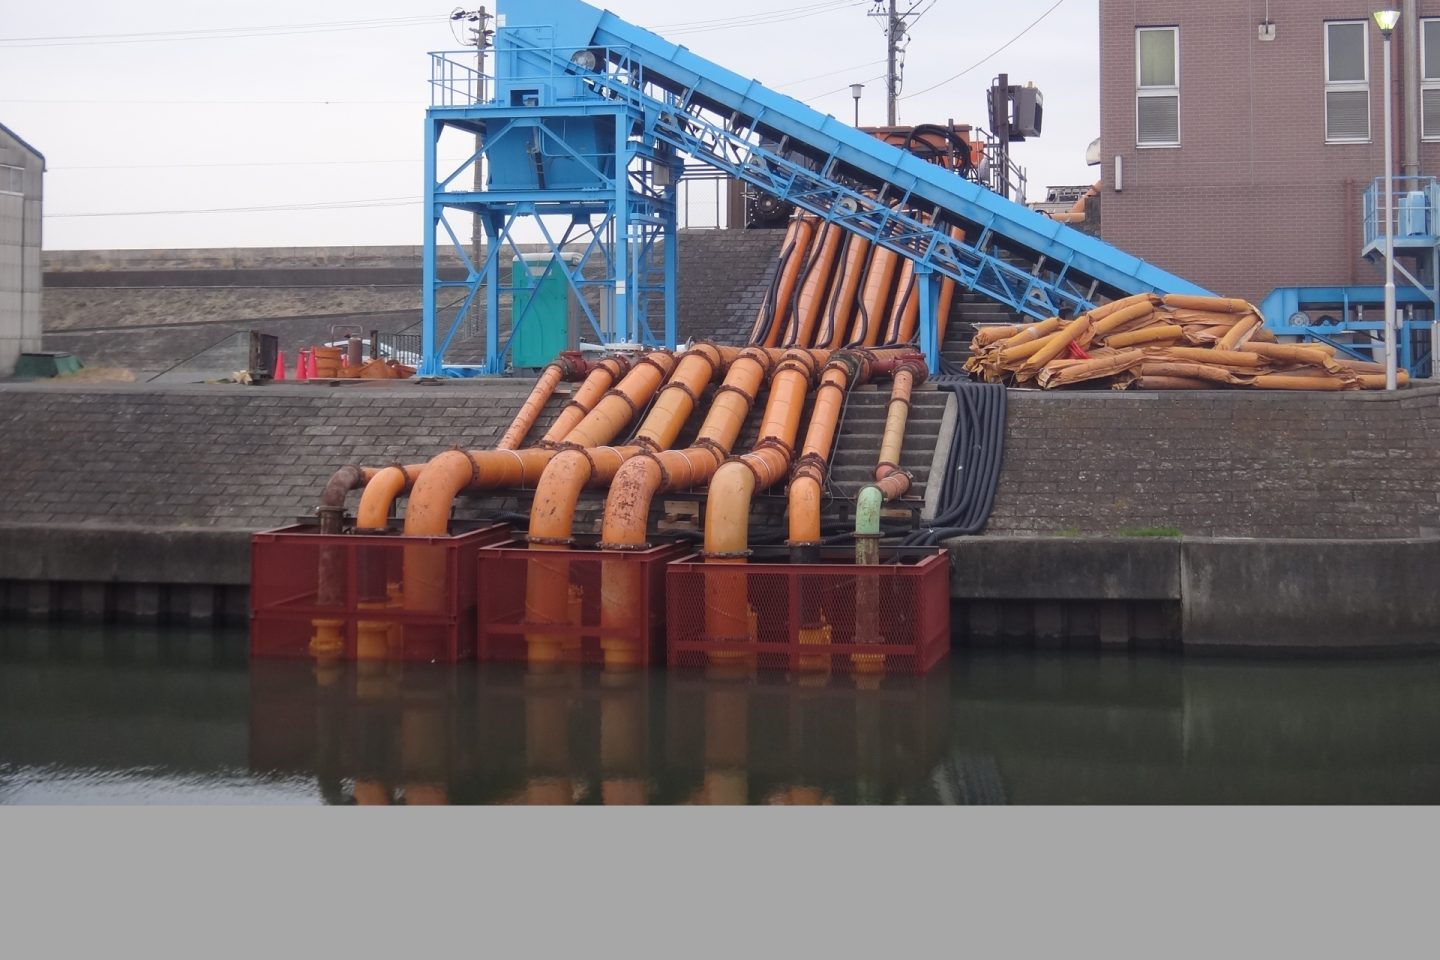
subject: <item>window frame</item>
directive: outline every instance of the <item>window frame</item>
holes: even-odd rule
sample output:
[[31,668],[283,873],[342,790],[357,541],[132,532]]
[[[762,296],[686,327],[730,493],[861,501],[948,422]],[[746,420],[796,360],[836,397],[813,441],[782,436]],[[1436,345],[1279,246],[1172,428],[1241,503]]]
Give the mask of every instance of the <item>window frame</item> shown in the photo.
[[[0,164],[0,171],[3,171],[3,176],[0,176],[0,193],[9,196],[25,196],[26,167],[7,164]],[[17,189],[11,189],[6,186],[6,180],[12,176],[19,185]]]
[[[1328,144],[1352,144],[1369,143],[1373,141],[1373,117],[1369,55],[1369,19],[1323,20],[1323,42],[1322,75],[1324,80],[1322,94],[1324,142]],[[1330,64],[1331,28],[1335,26],[1352,26],[1358,24],[1362,29],[1362,81],[1331,81],[1330,76]],[[1330,130],[1329,105],[1329,93],[1365,92],[1366,131],[1363,137],[1332,137]]]
[[1424,121],[1425,113],[1424,104],[1426,93],[1433,92],[1440,96],[1440,62],[1434,65],[1435,77],[1427,76],[1430,66],[1427,62],[1425,36],[1428,25],[1434,24],[1440,30],[1440,17],[1419,17],[1420,46],[1420,128],[1421,140],[1425,142],[1440,142],[1440,129],[1428,134],[1425,128]]
[[[1135,140],[1137,149],[1173,149],[1181,146],[1180,99],[1180,84],[1179,25],[1160,25],[1156,26],[1135,26]],[[1166,86],[1142,85],[1142,48],[1140,37],[1143,32],[1167,32],[1171,34],[1174,71],[1174,84]],[[1176,105],[1176,133],[1174,141],[1142,141],[1140,122],[1140,100],[1145,99],[1157,99],[1174,97]]]

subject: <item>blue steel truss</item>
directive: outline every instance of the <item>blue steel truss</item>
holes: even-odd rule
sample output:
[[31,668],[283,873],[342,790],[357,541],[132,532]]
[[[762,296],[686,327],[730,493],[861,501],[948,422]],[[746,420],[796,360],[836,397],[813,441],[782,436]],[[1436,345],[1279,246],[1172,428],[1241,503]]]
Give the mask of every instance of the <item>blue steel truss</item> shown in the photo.
[[[1434,376],[1432,357],[1440,332],[1435,325],[1440,317],[1440,183],[1433,177],[1393,177],[1394,242],[1397,316],[1397,364],[1415,378]],[[1279,336],[1292,336],[1326,343],[1356,359],[1378,362],[1384,361],[1384,287],[1379,285],[1360,286],[1312,286],[1275,288],[1260,305],[1268,327]],[[1386,233],[1384,178],[1375,178],[1364,195],[1362,257],[1383,267]]]
[[[699,160],[917,262],[922,350],[938,369],[938,331],[934,313],[939,279],[948,277],[1019,312],[1037,317],[1082,311],[1104,300],[1140,292],[1205,294],[1209,292],[821,113],[579,0],[502,0],[496,40],[497,68],[494,100],[450,105],[446,97],[464,98],[470,86],[460,70],[441,64],[432,75],[438,97],[428,113],[432,149],[436,123],[489,132],[503,123],[540,124],[548,117],[587,118],[609,111],[616,117],[613,169],[629,172],[599,179],[588,195],[605,195],[603,214],[617,219],[619,237],[637,247],[631,223],[650,223],[660,238],[674,236],[673,193],[680,155]],[[508,187],[492,178],[483,193],[446,192],[437,179],[428,149],[427,236],[432,239],[444,208],[481,210],[488,220],[550,211],[549,203],[581,203],[579,196],[560,199],[543,183],[518,191],[514,156],[501,161]],[[631,252],[609,257],[615,269],[601,284],[636,340],[645,336]],[[471,295],[487,286],[487,321],[496,336],[497,289],[488,258],[484,272],[472,266],[466,282]],[[667,314],[666,343],[673,343],[674,243],[661,242],[670,259],[661,269]],[[554,133],[570,154],[599,158],[572,143],[573,124],[559,123]],[[435,279],[433,250],[426,244],[427,290]],[[426,327],[433,326],[434,290],[426,301]],[[651,203],[656,195],[665,198],[652,208],[631,208],[636,198]],[[657,191],[652,175],[663,166],[665,186]]]

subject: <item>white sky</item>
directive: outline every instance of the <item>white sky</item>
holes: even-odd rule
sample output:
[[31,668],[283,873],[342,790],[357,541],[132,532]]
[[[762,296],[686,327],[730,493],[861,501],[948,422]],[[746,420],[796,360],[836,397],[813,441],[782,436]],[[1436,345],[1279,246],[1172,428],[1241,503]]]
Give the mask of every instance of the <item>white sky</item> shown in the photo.
[[[47,155],[45,245],[49,249],[397,244],[421,242],[422,115],[428,102],[429,51],[456,49],[446,6],[371,0],[333,2],[262,0],[232,6],[158,0],[51,3],[0,0],[0,120]],[[677,3],[673,0],[609,0],[609,9],[739,73],[746,74],[846,121],[854,118],[849,83],[865,81],[861,123],[884,122],[884,35],[865,0],[780,23],[700,29],[665,26],[806,6],[817,0],[736,0],[726,5]],[[985,125],[985,92],[996,73],[1008,71],[1012,83],[1036,82],[1046,99],[1043,137],[1014,146],[1014,158],[1030,171],[1029,199],[1042,199],[1045,185],[1090,183],[1096,172],[1084,164],[1085,147],[1098,135],[1098,0],[1064,0],[1012,45],[951,83],[900,101],[900,123],[969,122]],[[1056,0],[937,0],[915,25],[905,58],[904,91],[920,91],[991,55],[1054,5]],[[266,35],[139,42],[44,42],[22,39],[277,26]],[[143,211],[186,211],[336,203],[344,207],[112,216]]]

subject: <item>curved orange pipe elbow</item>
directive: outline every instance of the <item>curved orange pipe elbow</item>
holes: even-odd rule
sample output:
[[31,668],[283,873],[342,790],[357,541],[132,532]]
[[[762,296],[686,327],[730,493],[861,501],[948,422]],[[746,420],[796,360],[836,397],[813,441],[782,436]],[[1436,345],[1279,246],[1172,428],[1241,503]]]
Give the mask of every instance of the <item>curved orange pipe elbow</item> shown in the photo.
[[423,464],[390,466],[377,471],[364,488],[357,512],[356,530],[384,530],[387,526],[395,500],[413,486],[423,469]]

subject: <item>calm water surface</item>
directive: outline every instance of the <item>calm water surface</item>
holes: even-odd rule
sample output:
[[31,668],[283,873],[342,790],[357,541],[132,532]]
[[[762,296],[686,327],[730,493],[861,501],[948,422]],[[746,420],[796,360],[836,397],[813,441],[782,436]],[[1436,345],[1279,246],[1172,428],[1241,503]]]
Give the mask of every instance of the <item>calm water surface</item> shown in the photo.
[[538,676],[510,667],[391,665],[318,669],[313,663],[246,662],[244,633],[0,624],[0,804],[825,803],[931,804],[1172,803],[1440,803],[1440,658],[1282,662],[1042,653],[957,655],[926,678],[889,678],[870,689],[845,678],[715,677],[657,672],[616,677],[589,670]]

